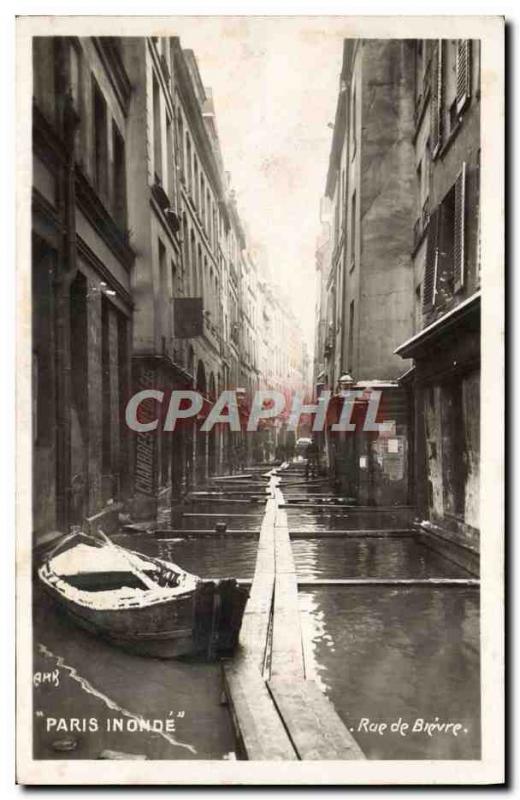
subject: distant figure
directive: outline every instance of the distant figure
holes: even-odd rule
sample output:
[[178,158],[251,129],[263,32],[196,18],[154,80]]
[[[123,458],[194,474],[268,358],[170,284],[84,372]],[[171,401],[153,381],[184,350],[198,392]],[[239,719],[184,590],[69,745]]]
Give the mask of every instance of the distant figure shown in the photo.
[[319,450],[316,443],[313,439],[307,447],[306,457],[307,457],[305,472],[305,476],[307,480],[310,477],[317,477],[319,472]]
[[275,456],[275,460],[278,462],[283,463],[286,459],[286,450],[285,446],[281,443],[279,443],[276,447]]

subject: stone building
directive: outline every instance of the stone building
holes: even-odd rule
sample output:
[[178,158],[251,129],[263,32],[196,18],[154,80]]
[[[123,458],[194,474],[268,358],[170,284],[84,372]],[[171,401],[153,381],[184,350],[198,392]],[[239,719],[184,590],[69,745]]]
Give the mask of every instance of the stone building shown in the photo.
[[[129,151],[128,172],[128,221],[136,254],[132,275],[132,293],[134,304],[132,354],[134,391],[152,388],[166,392],[175,386],[189,380],[185,352],[179,349],[174,333],[174,297],[187,295],[189,285],[181,250],[181,203],[178,170],[177,139],[175,134],[176,112],[172,82],[172,48],[169,40],[133,37],[122,40],[124,62],[132,85],[128,126]],[[173,479],[182,482],[173,457],[172,434],[164,432],[160,423],[155,431],[136,434],[134,438],[135,492],[134,513],[138,516],[150,516],[156,512],[158,503],[169,498]],[[186,456],[187,481],[190,477],[191,459]],[[160,411],[151,407],[150,413],[152,420]]]
[[477,552],[479,546],[480,382],[480,51],[479,42],[467,40],[420,40],[415,43],[415,82],[414,165],[416,174],[413,243],[415,322],[413,335],[398,345],[396,353],[405,359],[413,359],[414,365],[403,381],[412,387],[415,401],[415,477],[417,504],[423,529]]
[[33,193],[32,197],[33,391],[33,504],[35,537],[82,522],[87,518],[113,511],[131,492],[132,476],[128,433],[122,421],[130,387],[131,316],[132,312],[131,273],[135,255],[129,241],[127,198],[127,141],[131,85],[122,60],[120,43],[111,37],[93,38],[38,37],[33,40]]
[[415,175],[413,153],[414,112],[413,101],[414,73],[414,42],[403,40],[345,40],[341,75],[325,194],[321,211],[323,230],[317,253],[320,282],[318,293],[320,302],[315,373],[317,388],[338,393],[340,376],[347,374],[353,379],[351,388],[369,395],[371,391],[383,392],[386,418],[392,425],[392,437],[340,434],[326,435],[326,459],[338,485],[346,494],[368,504],[407,503],[410,491],[407,446],[409,430],[409,404],[406,390],[396,383],[406,366],[394,352],[397,345],[413,331],[414,302],[410,220],[413,214]]
[[[212,93],[202,83],[194,52],[183,49],[178,38],[42,38],[34,39],[33,302],[34,529],[38,537],[74,525],[117,523],[118,511],[127,510],[136,518],[153,518],[161,505],[180,499],[190,488],[219,472],[233,470],[263,456],[245,432],[231,433],[224,428],[201,432],[202,417],[171,432],[163,429],[170,390],[195,388],[205,396],[205,411],[224,388],[238,389],[243,420],[253,391],[271,382],[261,374],[262,366],[278,371],[274,359],[263,359],[264,320],[260,299],[268,282],[265,265],[259,267],[238,212],[220,148]],[[147,401],[139,407],[139,422],[158,422],[154,430],[134,432],[125,423],[125,408],[132,394],[145,388],[164,392],[164,402]],[[276,345],[286,360],[294,343],[286,330]],[[278,330],[281,311],[272,286],[267,290]],[[277,340],[269,335],[271,349]]]

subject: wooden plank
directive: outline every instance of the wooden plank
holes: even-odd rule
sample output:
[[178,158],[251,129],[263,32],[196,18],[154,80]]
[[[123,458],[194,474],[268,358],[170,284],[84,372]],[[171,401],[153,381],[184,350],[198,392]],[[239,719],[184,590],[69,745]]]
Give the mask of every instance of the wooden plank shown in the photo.
[[335,710],[333,705],[318,688],[314,681],[275,678],[268,681],[268,686],[300,760],[361,760],[365,758],[361,749]]
[[256,611],[245,612],[243,617],[240,634],[240,645],[242,655],[252,662],[263,677],[267,654],[267,645],[269,629],[269,614],[262,610]]
[[257,668],[245,658],[236,663],[224,662],[223,668],[225,688],[235,729],[245,758],[249,760],[284,761],[298,759],[295,750],[281,720],[266,684]]
[[215,530],[183,529],[178,531],[173,530],[163,531],[164,530],[155,531],[153,535],[156,537],[158,542],[171,542],[180,539],[186,539],[191,537],[206,538],[211,538],[232,537],[237,539],[241,538],[254,538],[259,536],[259,529],[239,530],[228,530],[224,532],[216,532]]
[[298,588],[294,561],[287,523],[287,514],[280,509],[280,502],[283,502],[283,494],[277,486],[274,491],[276,507],[276,522],[274,530],[275,572],[271,661],[271,676],[290,676],[303,679],[305,674],[302,639],[298,601]]
[[298,604],[298,589],[296,575],[292,573],[276,573],[274,597],[271,662],[271,677],[279,676],[303,678],[305,674],[304,663],[302,637]]
[[240,643],[245,654],[250,657],[262,674],[266,656],[267,642],[272,609],[275,575],[274,532],[274,522],[276,510],[274,500],[268,500],[266,506],[264,517],[260,530],[254,574],[241,628]]
[[480,580],[473,578],[416,578],[406,579],[384,578],[349,578],[345,579],[298,579],[298,587],[329,586],[400,586],[404,587],[409,586],[480,586]]
[[290,529],[289,533],[290,539],[323,538],[333,538],[337,537],[350,538],[364,538],[371,537],[375,538],[402,537],[415,537],[414,531],[409,529],[393,530],[395,529],[366,529],[322,530],[310,531],[294,529]]

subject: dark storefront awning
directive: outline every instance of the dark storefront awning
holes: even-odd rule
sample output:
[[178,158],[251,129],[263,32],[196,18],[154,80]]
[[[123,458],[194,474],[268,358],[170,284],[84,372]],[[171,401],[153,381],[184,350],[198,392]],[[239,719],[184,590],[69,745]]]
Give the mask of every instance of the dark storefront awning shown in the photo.
[[450,335],[461,329],[472,331],[480,331],[480,303],[481,295],[479,291],[449,311],[395,349],[394,353],[405,359],[412,358],[417,359],[423,355],[442,338],[446,335]]

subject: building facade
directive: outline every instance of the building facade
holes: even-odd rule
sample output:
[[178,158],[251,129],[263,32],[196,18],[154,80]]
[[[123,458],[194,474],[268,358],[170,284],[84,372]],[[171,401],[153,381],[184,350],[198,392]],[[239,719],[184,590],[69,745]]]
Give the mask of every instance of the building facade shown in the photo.
[[479,507],[480,307],[480,63],[479,42],[464,40],[346,41],[325,195],[321,208],[322,230],[316,253],[318,285],[314,382],[317,394],[327,389],[337,393],[341,374],[352,390],[381,393],[382,415],[392,428],[386,435],[324,437],[329,469],[340,486],[360,503],[376,504],[413,503],[421,520],[421,530],[474,553],[478,550]]
[[397,348],[396,353],[406,359],[413,358],[414,367],[407,377],[413,389],[415,404],[415,466],[417,503],[423,529],[435,532],[448,540],[477,552],[479,547],[480,377],[480,42],[468,40],[424,40],[416,42],[415,61],[415,137],[416,199],[413,247],[415,314],[415,334]]
[[128,121],[131,87],[123,62],[119,41],[108,37],[87,39],[42,37],[34,38],[32,279],[33,303],[33,425],[34,529],[37,539],[55,529],[64,529],[115,508],[132,493],[133,479],[128,431],[122,422],[130,387],[130,363],[133,303],[130,278],[136,254],[130,244],[126,187]]
[[333,434],[330,423],[324,443],[327,462],[337,484],[343,493],[365,504],[408,503],[410,491],[408,447],[410,420],[408,392],[396,381],[407,367],[394,352],[397,345],[412,333],[414,308],[410,220],[413,214],[414,167],[413,162],[413,43],[405,40],[346,40],[324,200],[321,206],[322,233],[317,248],[319,310],[314,375],[316,389],[340,393],[339,378],[348,374],[352,390],[369,396],[371,392],[383,392],[386,417],[392,424],[391,435]]
[[[261,438],[216,427],[208,434],[201,430],[203,417],[172,432],[163,430],[169,392],[175,389],[196,389],[204,396],[206,412],[222,389],[239,389],[241,415],[246,420],[251,396],[258,387],[275,386],[288,379],[281,366],[301,347],[299,331],[282,328],[274,290],[248,241],[221,152],[211,90],[203,85],[194,52],[183,48],[178,37],[74,38],[40,37],[34,40],[32,275],[33,285],[33,344],[34,526],[36,537],[107,518],[103,525],[118,524],[118,512],[129,512],[135,518],[154,518],[161,504],[176,503],[189,489],[213,476],[274,455],[272,450],[256,447]],[[155,430],[134,433],[125,422],[126,403],[134,393],[148,388],[164,392],[164,402],[147,401],[140,406],[139,422],[159,420]],[[263,302],[268,295],[274,323],[266,335]],[[265,343],[272,351],[276,358],[265,358]],[[261,375],[268,365],[273,379]]]

